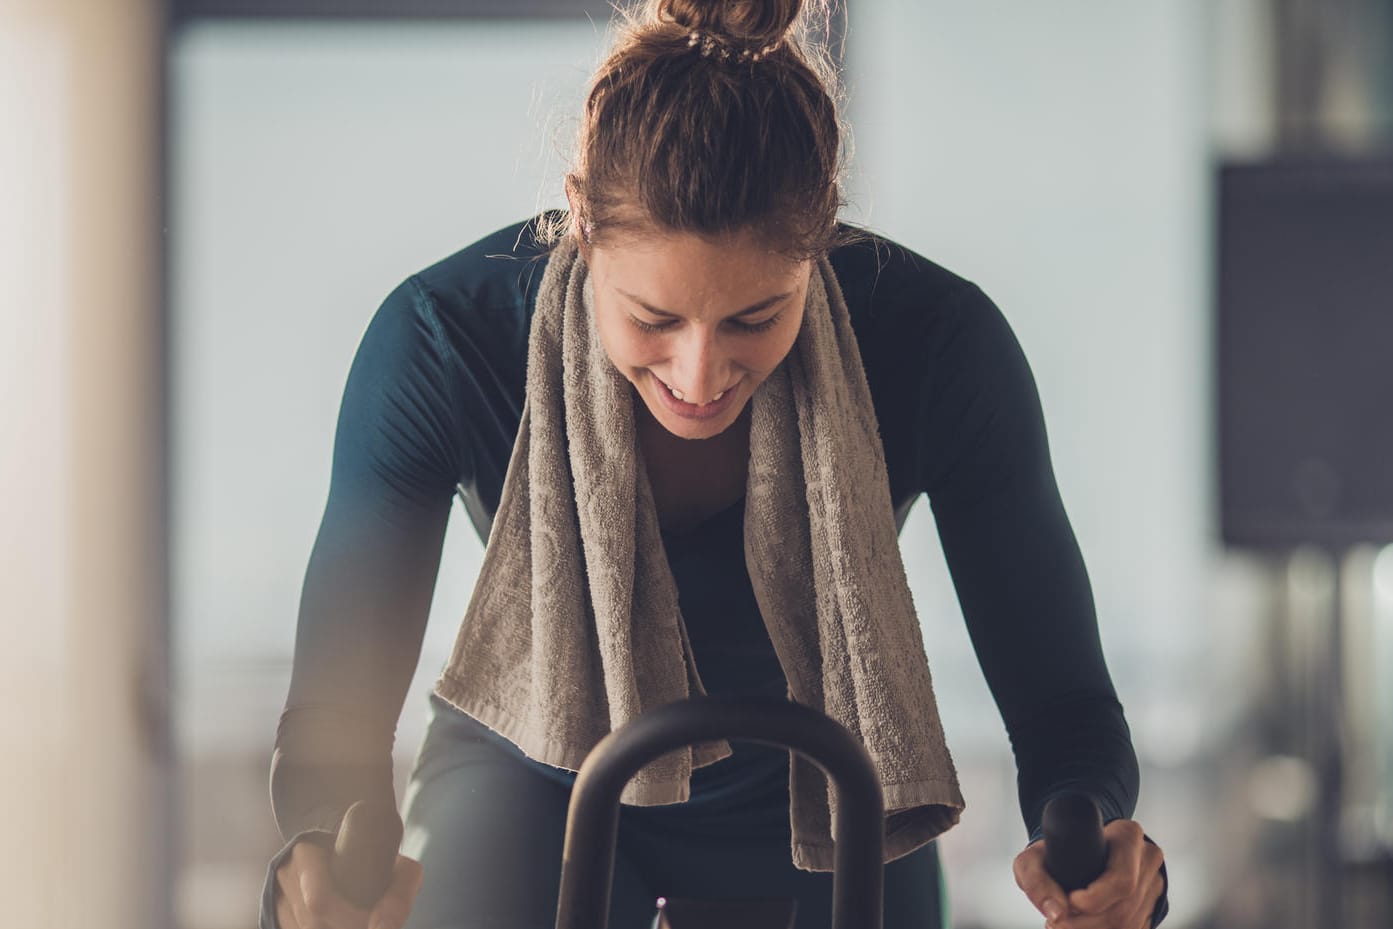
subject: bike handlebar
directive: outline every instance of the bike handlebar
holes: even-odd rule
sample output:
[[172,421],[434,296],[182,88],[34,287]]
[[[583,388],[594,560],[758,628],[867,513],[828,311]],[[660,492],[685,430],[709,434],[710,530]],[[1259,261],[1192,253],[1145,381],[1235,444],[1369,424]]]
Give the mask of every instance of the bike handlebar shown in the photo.
[[[880,929],[883,913],[883,798],[876,772],[863,746],[843,727],[820,712],[794,702],[700,697],[675,702],[649,711],[602,739],[582,764],[573,789],[567,823],[556,929],[603,929],[607,922],[621,792],[636,771],[664,754],[697,743],[721,740],[752,741],[789,748],[807,757],[829,776],[838,793],[833,901],[833,929]],[[337,891],[360,908],[370,909],[389,887],[403,826],[396,810],[388,804],[360,801],[346,811],[329,864]],[[1087,886],[1105,870],[1107,857],[1098,805],[1087,794],[1071,793],[1055,796],[1042,811],[1047,870],[1066,892]]]
[[604,929],[607,923],[621,791],[638,769],[667,753],[691,744],[721,740],[753,741],[793,749],[821,767],[837,790],[835,866],[833,881],[833,929],[881,929],[883,899],[883,799],[880,784],[866,750],[844,727],[814,709],[788,701],[706,697],[685,699],[650,710],[605,737],[586,758],[578,774],[569,808],[556,929]]

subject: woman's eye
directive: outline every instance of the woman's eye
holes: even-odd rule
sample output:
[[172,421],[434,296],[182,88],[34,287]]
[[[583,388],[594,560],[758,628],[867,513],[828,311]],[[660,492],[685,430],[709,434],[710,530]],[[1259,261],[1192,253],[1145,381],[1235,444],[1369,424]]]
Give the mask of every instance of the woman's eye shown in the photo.
[[650,323],[642,320],[637,317],[630,315],[630,319],[634,325],[638,327],[641,331],[648,333],[657,333],[665,330],[669,328],[673,325],[673,321],[657,324]]
[[736,325],[743,331],[749,333],[763,332],[772,328],[776,325],[782,315],[782,310],[772,316],[758,323],[749,324],[737,321]]
[[[730,324],[743,334],[763,332],[773,328],[778,322],[782,315],[782,311],[758,323],[746,323],[736,320],[729,320]],[[629,319],[638,329],[646,333],[654,334],[666,331],[677,325],[678,320],[670,320],[660,323],[650,323],[630,314]]]

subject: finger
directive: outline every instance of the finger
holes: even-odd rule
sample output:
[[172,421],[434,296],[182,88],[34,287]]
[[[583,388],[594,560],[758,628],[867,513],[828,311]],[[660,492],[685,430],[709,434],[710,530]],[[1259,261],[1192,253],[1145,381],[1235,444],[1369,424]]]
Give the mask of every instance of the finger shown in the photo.
[[382,898],[383,901],[395,901],[409,905],[418,892],[422,884],[423,870],[420,864],[416,860],[399,855],[394,865],[392,879]]
[[305,910],[299,879],[299,867],[303,862],[303,853],[299,853],[298,847],[291,852],[290,860],[277,869],[274,896],[277,922],[281,929],[309,929],[311,923],[309,915]]
[[284,894],[276,894],[275,915],[278,929],[299,929],[299,921],[295,919],[291,905]]
[[372,910],[367,929],[401,929],[405,925],[410,913],[410,905],[396,898],[385,898]]
[[402,929],[405,925],[410,913],[410,906],[402,906],[399,902],[383,900],[372,912],[368,924],[368,929]]
[[1048,920],[1057,920],[1067,913],[1067,899],[1063,890],[1044,868],[1044,843],[1037,840],[1017,856],[1012,866],[1016,882],[1033,906]]
[[393,889],[401,889],[409,898],[413,898],[422,885],[423,877],[423,868],[420,862],[407,856],[399,855],[394,868]]
[[277,910],[280,929],[324,929],[325,924],[310,912],[303,901],[297,897],[282,896],[282,901],[289,915],[288,919],[280,915],[281,911],[279,904]]
[[1135,929],[1135,901],[1129,898],[1118,902],[1117,904],[1099,913],[1086,914],[1073,911],[1059,919],[1046,922],[1048,929]]
[[1146,891],[1138,898],[1138,905],[1128,925],[1130,929],[1151,929],[1151,918],[1164,887],[1164,882],[1158,870],[1145,880]]
[[301,843],[307,846],[304,856],[304,864],[300,871],[299,888],[303,903],[305,929],[367,929],[369,913],[360,909],[342,897],[335,887],[329,869],[329,850],[307,843]]
[[1048,923],[1049,929],[1150,929],[1150,920],[1164,885],[1158,869],[1149,873],[1143,870],[1143,878],[1136,892],[1102,911],[1095,913],[1084,913],[1073,908],[1065,918]]
[[1128,929],[1151,929],[1151,918],[1165,885],[1159,869],[1145,876],[1143,883],[1144,890],[1136,899],[1136,907],[1127,923]]
[[1048,929],[1150,929],[1150,918],[1161,889],[1161,883],[1158,875],[1153,882],[1146,882],[1147,891],[1121,901],[1101,913],[1085,914],[1074,912],[1060,920],[1047,923]]
[[399,856],[394,866],[393,881],[386,894],[373,909],[369,920],[368,929],[400,929],[405,924],[415,898],[422,884],[423,870],[419,862],[404,856]]
[[1144,850],[1147,846],[1140,825],[1131,820],[1117,820],[1105,826],[1104,834],[1108,855],[1106,868],[1102,874],[1085,888],[1074,891],[1068,897],[1069,904],[1077,911],[1085,914],[1102,913],[1110,910],[1121,901],[1131,898],[1136,892],[1141,876]]

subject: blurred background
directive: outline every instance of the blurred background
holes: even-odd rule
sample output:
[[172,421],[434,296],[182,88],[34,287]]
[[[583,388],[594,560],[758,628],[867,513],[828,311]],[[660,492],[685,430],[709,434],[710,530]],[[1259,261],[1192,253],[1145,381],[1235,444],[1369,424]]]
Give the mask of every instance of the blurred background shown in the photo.
[[[4,767],[0,904],[10,925],[242,929],[252,926],[267,861],[279,846],[267,793],[270,750],[289,675],[300,583],[326,494],[333,425],[350,358],[373,310],[401,279],[497,228],[562,202],[560,181],[585,82],[607,46],[606,4],[547,0],[0,0],[0,672],[0,734],[18,757]],[[1031,360],[1043,398],[1057,476],[1093,578],[1103,641],[1143,767],[1139,819],[1167,851],[1174,927],[1393,927],[1393,269],[1393,0],[848,0],[836,23],[855,144],[847,215],[979,283],[1005,311]],[[973,659],[926,504],[919,506],[902,540],[968,812],[943,842],[955,926],[1012,929],[1040,923],[1010,877],[1023,836],[1005,732]],[[398,730],[399,790],[423,730],[425,696],[449,650],[483,553],[465,519],[452,520],[424,654]]]

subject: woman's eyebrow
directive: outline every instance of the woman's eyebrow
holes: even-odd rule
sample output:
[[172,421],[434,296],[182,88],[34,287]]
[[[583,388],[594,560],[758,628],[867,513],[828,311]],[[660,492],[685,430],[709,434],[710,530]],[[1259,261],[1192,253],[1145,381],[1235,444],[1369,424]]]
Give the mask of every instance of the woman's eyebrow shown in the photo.
[[[761,311],[793,295],[794,291],[788,291],[764,299],[732,314],[728,318],[752,315]],[[620,288],[616,288],[620,293],[640,306],[648,312],[658,316],[673,318],[680,318],[680,315],[656,308],[639,297]]]

